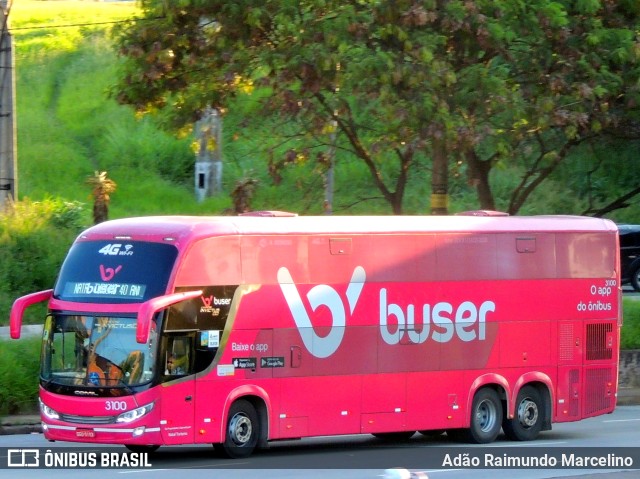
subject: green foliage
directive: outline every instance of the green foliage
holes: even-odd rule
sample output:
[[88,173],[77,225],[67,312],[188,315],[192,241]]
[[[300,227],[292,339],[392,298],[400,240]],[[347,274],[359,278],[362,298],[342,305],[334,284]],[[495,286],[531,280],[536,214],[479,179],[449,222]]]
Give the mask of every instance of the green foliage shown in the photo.
[[640,349],[640,301],[629,299],[623,299],[623,325],[621,333],[621,349]]
[[9,414],[30,413],[37,411],[38,385],[41,338],[25,338],[19,341],[0,340],[0,382],[3,386],[0,390],[0,416]]
[[[18,202],[6,214],[0,215],[0,255],[3,259],[0,263],[0,324],[6,323],[11,305],[16,297],[33,292],[52,288],[58,271],[69,247],[79,232],[87,223],[87,217],[81,204],[74,202],[65,202],[59,199],[48,199],[40,202],[26,200]],[[26,323],[42,323],[44,307],[35,307],[27,311]]]
[[[233,109],[235,99],[258,86],[266,93],[260,123],[271,115],[299,126],[298,141],[279,163],[292,165],[290,158],[305,158],[312,149],[328,145],[326,126],[335,122],[340,150],[365,163],[373,185],[396,214],[404,210],[406,187],[415,168],[426,160],[434,166],[431,182],[439,189],[447,189],[447,169],[452,161],[468,159],[472,180],[484,186],[480,204],[494,204],[486,175],[477,175],[481,166],[486,172],[502,161],[524,171],[511,193],[507,208],[513,214],[520,212],[533,193],[581,143],[620,135],[640,104],[638,51],[635,32],[640,21],[639,11],[629,3],[592,0],[564,3],[555,0],[447,2],[444,9],[435,2],[410,2],[310,1],[303,4],[286,0],[232,2],[185,0],[178,5],[152,0],[142,4],[147,20],[122,29],[117,39],[126,58],[124,75],[119,86],[119,99],[143,112],[164,110],[175,126],[191,122],[191,115],[209,106]],[[271,137],[287,143],[293,134],[288,129],[273,131]]]
[[[112,208],[112,217],[166,212],[165,208],[181,213],[210,211],[211,204],[196,205],[185,189],[192,184],[193,155],[189,148],[189,138],[178,140],[172,135],[160,130],[150,118],[138,120],[130,109],[119,105],[109,95],[108,90],[114,81],[119,64],[110,38],[110,25],[29,30],[30,26],[48,24],[63,25],[115,21],[131,17],[137,10],[133,4],[98,4],[87,2],[26,2],[18,2],[12,10],[12,25],[16,30],[17,95],[20,193],[35,199],[58,197],[68,201],[90,202],[90,188],[85,181],[97,170],[106,171],[120,187],[112,197],[127,201],[127,206]],[[136,184],[126,185],[127,179],[140,180],[145,192],[134,192]],[[179,198],[165,190],[175,188],[180,192]]]

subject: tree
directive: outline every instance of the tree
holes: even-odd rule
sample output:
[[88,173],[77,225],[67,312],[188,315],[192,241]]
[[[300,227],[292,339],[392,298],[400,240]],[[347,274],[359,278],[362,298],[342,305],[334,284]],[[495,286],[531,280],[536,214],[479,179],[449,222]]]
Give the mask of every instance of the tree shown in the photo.
[[[525,172],[519,184],[512,192],[508,207],[508,213],[516,214],[533,191],[555,172],[559,165],[571,158],[571,154],[583,144],[596,144],[621,136],[622,131],[631,132],[630,124],[637,123],[640,103],[640,42],[636,32],[640,23],[640,3],[631,1],[613,1],[584,0],[575,2],[511,2],[514,8],[504,10],[505,24],[518,33],[503,54],[509,62],[509,84],[518,91],[520,106],[517,115],[491,118],[499,125],[494,131],[503,132],[491,138],[491,153],[482,158],[474,151],[468,154],[469,164],[479,188],[488,188],[488,171],[501,158],[522,159]],[[482,207],[493,206],[492,196],[479,194]],[[636,132],[626,138],[640,138]]]
[[115,182],[107,177],[107,172],[99,172],[95,171],[94,176],[87,179],[87,183],[92,186],[92,194],[94,198],[93,214],[94,224],[97,224],[108,220],[108,209],[110,201],[110,194],[114,192],[117,186]]
[[127,72],[121,84],[119,99],[144,111],[169,108],[175,126],[192,122],[206,107],[223,108],[235,94],[257,88],[266,93],[263,113],[293,120],[303,129],[302,142],[282,157],[310,157],[314,147],[328,148],[327,125],[337,125],[337,149],[350,152],[365,163],[376,186],[396,214],[400,214],[407,180],[416,163],[431,161],[432,213],[447,213],[448,167],[451,160],[465,161],[483,207],[495,207],[488,174],[496,163],[526,156],[531,162],[520,186],[514,191],[509,210],[516,213],[533,190],[563,161],[574,145],[604,133],[637,102],[638,43],[634,33],[639,17],[637,2],[625,0],[563,2],[558,0],[455,0],[339,1],[245,0],[234,2],[187,0],[176,2],[145,0],[142,5],[149,21],[138,22],[120,32],[121,52],[128,58]]

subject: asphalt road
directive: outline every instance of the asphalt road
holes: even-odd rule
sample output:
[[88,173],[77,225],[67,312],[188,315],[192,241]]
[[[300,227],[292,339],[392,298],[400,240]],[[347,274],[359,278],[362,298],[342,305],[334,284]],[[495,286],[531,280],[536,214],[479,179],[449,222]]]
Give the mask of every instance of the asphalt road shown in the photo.
[[[240,460],[229,460],[216,457],[211,446],[185,446],[160,448],[158,452],[148,457],[150,467],[135,469],[37,469],[19,468],[0,470],[0,477],[63,479],[80,478],[111,478],[116,477],[165,479],[215,478],[234,479],[258,477],[262,479],[300,478],[319,479],[369,479],[394,477],[390,468],[407,468],[418,478],[421,474],[433,479],[489,478],[494,479],[541,479],[561,477],[587,477],[601,479],[628,479],[640,477],[640,406],[622,406],[610,415],[596,417],[575,423],[554,424],[554,430],[542,433],[538,440],[525,443],[510,442],[501,435],[495,443],[483,447],[462,445],[451,442],[446,435],[431,439],[417,433],[410,441],[400,444],[389,444],[367,435],[332,438],[326,437],[274,443],[268,450],[260,451],[249,458]],[[634,466],[609,469],[562,469],[558,468],[538,469],[465,469],[453,466],[442,468],[440,462],[448,454],[449,458],[486,456],[503,457],[521,456],[538,458],[575,452],[579,455],[602,455],[612,454],[622,457],[633,457]],[[70,445],[77,451],[98,454],[108,451],[123,452],[122,446],[100,447],[84,444],[48,443],[41,434],[0,436],[0,454],[7,455],[7,448],[48,448],[53,452],[60,452]],[[0,457],[0,463],[6,463],[6,457]]]

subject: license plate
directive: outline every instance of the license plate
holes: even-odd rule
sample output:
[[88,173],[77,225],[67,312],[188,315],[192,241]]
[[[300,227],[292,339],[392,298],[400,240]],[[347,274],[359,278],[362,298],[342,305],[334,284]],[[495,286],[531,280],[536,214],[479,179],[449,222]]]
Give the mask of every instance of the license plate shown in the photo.
[[76,437],[81,438],[95,438],[95,431],[91,429],[76,429]]

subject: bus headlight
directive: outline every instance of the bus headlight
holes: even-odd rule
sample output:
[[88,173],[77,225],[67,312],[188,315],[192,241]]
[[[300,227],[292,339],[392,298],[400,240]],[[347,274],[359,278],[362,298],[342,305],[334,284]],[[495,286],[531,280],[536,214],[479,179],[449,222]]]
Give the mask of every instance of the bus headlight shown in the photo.
[[59,415],[56,411],[52,409],[42,402],[42,400],[39,400],[40,410],[41,412],[46,418],[51,419],[55,419],[55,420],[59,419]]
[[154,402],[149,404],[145,405],[119,415],[116,419],[116,422],[121,423],[129,423],[138,419],[142,417],[152,410]]

